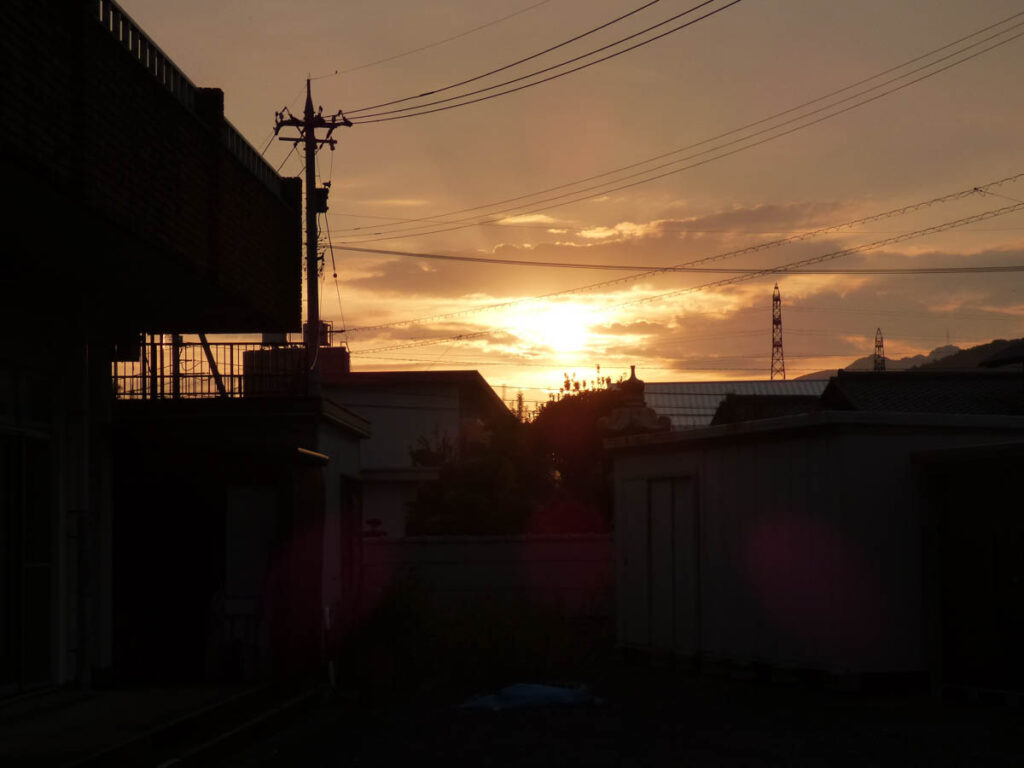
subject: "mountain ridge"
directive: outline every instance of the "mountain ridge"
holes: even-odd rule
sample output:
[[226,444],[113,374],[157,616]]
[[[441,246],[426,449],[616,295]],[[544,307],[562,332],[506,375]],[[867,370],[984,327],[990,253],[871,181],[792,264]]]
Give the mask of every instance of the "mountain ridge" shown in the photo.
[[[953,345],[944,345],[936,348],[926,355],[918,355],[896,359],[885,358],[887,371],[949,371],[977,369],[981,361],[1001,351],[1010,345],[1022,340],[997,339],[987,343],[963,349]],[[854,371],[873,371],[874,355],[869,355],[857,359],[841,370]],[[796,377],[796,380],[814,380],[827,379],[836,375],[838,369],[827,369]]]

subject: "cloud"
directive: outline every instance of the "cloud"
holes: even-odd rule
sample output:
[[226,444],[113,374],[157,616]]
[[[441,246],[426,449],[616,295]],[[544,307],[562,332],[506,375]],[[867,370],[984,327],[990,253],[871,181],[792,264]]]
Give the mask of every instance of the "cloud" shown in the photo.
[[659,333],[665,327],[662,325],[643,320],[634,322],[617,322],[595,326],[592,330],[598,333],[609,335],[647,336]]
[[587,239],[596,240],[602,240],[611,238],[642,237],[658,232],[658,222],[652,222],[648,224],[639,224],[627,221],[618,223],[612,227],[596,227],[579,231],[578,235]]
[[502,225],[533,224],[557,224],[559,220],[545,214],[522,214],[518,215],[508,216],[501,219],[496,223]]
[[[649,380],[746,377],[767,378],[771,349],[771,289],[777,279],[782,292],[787,370],[791,376],[844,365],[871,352],[876,326],[884,330],[887,354],[898,357],[927,352],[943,344],[948,330],[952,343],[965,346],[993,339],[1024,336],[1024,314],[1017,280],[996,275],[773,275],[685,293],[677,291],[728,277],[724,275],[659,274],[578,292],[558,300],[586,303],[594,315],[586,350],[559,362],[591,361],[609,369],[633,361],[648,369],[669,369],[645,377]],[[630,272],[523,268],[391,258],[359,265],[360,276],[341,281],[349,320],[363,311],[380,321],[431,315],[630,277]],[[493,250],[496,258],[639,265],[673,264],[722,253],[766,238],[707,232],[698,238],[687,232],[676,236],[611,238],[580,244],[541,242],[525,246],[504,243]],[[497,334],[460,342],[452,348],[466,360],[517,359],[552,359],[551,350],[505,326],[505,311],[492,311],[379,333],[381,339],[403,341],[499,329]],[[1024,263],[1024,247],[969,251],[951,238],[946,248],[892,247],[843,257],[820,265],[827,268],[904,267]],[[835,237],[803,241],[711,263],[749,267],[770,267],[838,250],[852,242]],[[732,225],[763,226],[769,220],[811,221],[820,215],[813,206],[792,205],[726,212]],[[693,226],[711,231],[713,216],[686,220]],[[643,223],[650,231],[683,221],[679,219]],[[646,303],[618,306],[636,299],[654,299]],[[861,232],[853,243],[868,240]]]
[[811,229],[819,226],[832,224],[844,218],[841,214],[851,208],[848,204],[834,202],[768,204],[745,207],[738,206],[728,209],[701,215],[674,219],[665,217],[663,224],[673,223],[679,231],[707,234],[781,234],[796,230]]

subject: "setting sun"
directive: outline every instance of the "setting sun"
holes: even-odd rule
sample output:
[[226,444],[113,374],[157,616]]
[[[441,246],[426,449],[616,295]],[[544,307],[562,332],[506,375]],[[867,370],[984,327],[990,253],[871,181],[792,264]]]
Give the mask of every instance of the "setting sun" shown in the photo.
[[590,336],[588,326],[590,319],[590,311],[585,307],[578,304],[558,303],[537,306],[533,305],[509,318],[508,326],[513,333],[527,343],[539,346],[545,346],[559,353],[569,353],[581,351],[585,347]]

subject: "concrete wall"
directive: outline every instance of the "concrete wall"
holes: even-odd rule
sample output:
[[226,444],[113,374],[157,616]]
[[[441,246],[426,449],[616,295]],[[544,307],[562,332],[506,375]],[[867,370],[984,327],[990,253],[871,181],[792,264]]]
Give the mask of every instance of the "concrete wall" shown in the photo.
[[[729,439],[699,439],[617,457],[615,470],[618,636],[623,645],[731,660],[851,673],[925,671],[928,661],[925,609],[922,505],[911,456],[927,449],[967,446],[1007,439],[987,429],[939,429],[874,426],[763,432]],[[691,485],[696,545],[664,548],[666,522],[678,505],[665,496],[666,481]],[[696,629],[689,649],[679,585],[694,573]]]
[[612,540],[608,535],[562,535],[556,536],[459,537],[412,537],[399,540],[365,540],[363,546],[363,599],[365,609],[371,609],[389,587],[409,578],[444,602],[492,596],[498,599],[524,600],[554,607],[574,616],[610,616],[612,600]]

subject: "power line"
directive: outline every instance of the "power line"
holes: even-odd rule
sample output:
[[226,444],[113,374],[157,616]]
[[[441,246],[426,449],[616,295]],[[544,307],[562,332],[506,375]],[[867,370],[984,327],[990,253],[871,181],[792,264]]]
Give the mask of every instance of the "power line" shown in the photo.
[[414,348],[425,346],[431,346],[442,343],[461,341],[466,341],[493,335],[497,329],[490,330],[453,335],[441,338],[424,339],[417,342],[408,343],[376,348],[361,351],[363,355],[376,352],[381,352]]
[[[657,301],[668,297],[715,288],[725,287],[762,276],[767,276],[785,271],[871,250],[923,236],[961,227],[974,222],[1005,215],[1024,209],[1024,202],[921,229],[858,246],[803,259],[778,266],[677,290],[608,305],[605,310]],[[462,334],[439,338],[424,339],[407,344],[364,350],[364,353],[386,351],[424,346],[453,341],[464,341],[491,335],[501,329]]]
[[[904,89],[1024,36],[1024,31],[921,76],[842,108],[809,120],[814,115],[833,109],[844,102],[863,96],[878,88],[934,65],[934,63],[825,106],[747,135],[669,162],[615,179],[528,203],[528,208],[518,205],[492,212],[489,216],[514,212],[519,215],[551,210],[655,181],[720,160],[786,136],[838,116]],[[349,244],[357,244],[436,234],[478,226],[481,222],[472,217],[452,220],[453,226],[415,231],[395,229],[383,236],[349,240]],[[623,184],[619,182],[637,178],[709,154],[710,157],[645,178]],[[957,51],[954,56],[981,42]],[[799,123],[783,131],[778,130],[794,123]],[[1024,25],[1022,21],[1013,28]]]
[[[807,230],[786,230],[782,229],[760,230],[734,229],[699,229],[686,225],[686,219],[660,219],[651,223],[657,225],[657,233],[668,232],[687,234],[717,234],[774,235],[803,233]],[[507,229],[524,229],[558,231],[581,228],[577,224],[555,220],[545,223],[535,223],[515,222],[506,220],[497,221],[480,221],[478,226],[495,226]],[[337,217],[360,218],[403,223],[426,221],[434,221],[438,223],[449,223],[432,217],[416,218],[376,215],[348,212],[334,212],[326,215]],[[1024,227],[1000,227],[974,231],[992,232],[1021,231]],[[889,232],[884,230],[861,230],[855,234],[883,234]],[[356,231],[369,228],[371,224],[361,226],[343,228],[339,231]],[[668,223],[675,223],[681,226],[667,226]],[[384,234],[382,231],[369,234]]]
[[405,102],[411,100],[444,92],[460,86],[474,82],[489,76],[501,72],[559,49],[617,23],[655,4],[661,0],[652,0],[627,13],[562,42],[536,53],[471,78],[454,83],[415,95],[356,109],[349,110],[349,115],[356,115],[360,113]]
[[276,173],[280,174],[280,172],[283,167],[287,162],[295,151],[298,145],[299,144],[295,143],[286,155],[276,170]]
[[[835,251],[783,265],[784,268],[792,269],[871,250],[912,239],[961,227],[971,223],[1005,215],[1024,209],[1024,203],[1018,204],[988,211],[919,230],[902,234],[854,247]],[[615,307],[629,306],[653,301],[690,292],[702,290],[713,287],[722,287],[749,280],[760,275],[756,274],[745,274],[689,288],[681,289],[619,303]],[[767,268],[759,274],[768,275],[777,273],[780,268]]]
[[[641,47],[693,25],[742,1],[735,0],[700,17],[684,23],[665,32],[604,57],[560,73],[483,97],[434,109],[423,108],[440,104],[444,104],[504,87],[552,71],[602,52],[672,22],[716,1],[704,0],[689,9],[638,32],[564,61],[500,83],[442,99],[393,110],[357,115],[357,123],[371,123],[384,122],[429,114],[470,105],[539,85],[585,69]],[[448,90],[457,86],[453,85],[441,89],[392,102],[397,103]],[[463,82],[472,82],[486,76],[482,75]],[[364,108],[350,113],[365,112],[373,108]],[[622,17],[604,26],[621,21]],[[396,113],[410,112],[402,116]],[[641,10],[648,6],[643,6],[634,12]],[[515,64],[501,68],[506,69]]]
[[[955,46],[964,41],[982,34],[996,27],[1003,25],[1024,14],[1020,12],[989,26],[944,45],[883,71],[795,106],[769,116],[691,144],[624,166],[576,180],[521,195],[492,202],[452,211],[434,216],[417,219],[410,219],[407,223],[425,222],[437,219],[445,219],[464,213],[482,210],[525,200],[559,190],[577,186],[592,181],[646,165],[688,151],[778,119],[851,90],[859,86],[882,77]],[[849,98],[856,98],[878,88],[932,66],[948,58],[947,56],[891,80],[878,84]],[[1003,34],[1019,25],[1003,30],[989,37],[962,48],[950,55],[955,56]],[[585,190],[578,190],[542,200],[523,204],[529,206],[535,205],[539,202],[548,202],[595,189],[597,187],[590,187]],[[648,173],[671,164],[655,167],[618,179],[605,182],[611,184]],[[401,229],[402,225],[394,225],[396,232],[406,232],[410,234],[433,234],[433,232],[415,232]],[[524,206],[515,206],[485,215],[489,216],[514,210]],[[697,155],[672,161],[676,163],[719,149],[713,148]],[[455,219],[443,223],[456,224],[467,219]],[[828,109],[842,102],[836,102],[823,108]],[[799,120],[810,115],[802,115]],[[589,199],[589,195],[579,199]],[[771,130],[782,126],[774,126]],[[448,229],[439,231],[452,231]],[[753,137],[745,137],[743,140]]]
[[[553,369],[593,369],[593,363],[566,363],[562,361],[556,361],[549,363],[539,363],[516,361],[511,362],[497,361],[482,361],[450,360],[453,364],[478,366],[497,365],[509,367],[533,367]],[[643,370],[652,371],[665,371],[681,373],[692,371],[750,371],[763,372],[763,367],[754,367],[746,368],[733,366],[675,367],[653,366],[645,365]],[[432,360],[417,358],[376,356],[365,355],[371,359],[393,361],[397,363],[419,362],[423,364],[433,364]],[[607,368],[613,371],[628,371],[631,363],[608,363]],[[797,369],[810,371],[815,369]],[[606,363],[602,363],[603,369]]]
[[[870,222],[901,216],[935,205],[966,198],[993,187],[1015,182],[1024,177],[1024,171],[1004,178],[927,200],[892,209],[838,224],[822,227],[793,236],[757,244],[680,264],[674,266],[692,266],[798,242],[823,234]],[[578,292],[620,284],[660,273],[656,270],[639,273],[628,277],[617,278],[527,298],[489,304],[479,307],[422,317],[415,319],[350,328],[351,332],[367,331],[457,317],[505,308],[525,302],[551,298]]]
[[[772,229],[768,230],[732,229],[700,229],[686,225],[686,219],[656,219],[651,225],[657,225],[657,233],[669,232],[685,234],[782,235],[803,233],[807,230]],[[493,226],[505,229],[520,229],[545,230],[556,233],[568,233],[570,229],[581,229],[580,225],[568,221],[560,222],[556,220],[546,223],[536,223],[514,222],[506,220],[497,221],[480,221],[475,226]],[[338,217],[371,219],[401,223],[407,223],[423,221],[434,221],[438,223],[446,223],[439,219],[426,218],[416,219],[405,217],[375,215],[350,212],[335,212],[327,215]],[[1021,231],[1024,227],[1001,227],[973,231],[990,232]],[[859,230],[855,234],[882,234],[890,232],[885,230]],[[372,224],[354,227],[342,228],[341,231],[356,231],[370,228]],[[375,235],[384,234],[384,231],[369,233]],[[676,223],[680,226],[668,226]]]
[[801,305],[790,307],[788,311],[793,312],[833,312],[875,315],[923,317],[930,317],[947,315],[953,316],[957,319],[980,319],[991,320],[993,314],[1005,314],[1004,310],[992,309],[989,314],[967,313],[956,310],[934,310],[926,312],[917,312],[906,310],[889,310],[870,308],[823,307]]
[[[654,42],[664,37],[692,26],[737,4],[743,0],[732,0],[730,2],[697,18],[673,28],[663,33],[593,61],[547,77],[488,95],[453,104],[402,114],[378,113],[385,116],[375,117],[365,114],[362,119],[355,121],[355,124],[367,124],[406,119],[456,109],[514,93],[561,78],[604,62]],[[563,63],[507,82],[513,83],[590,55],[607,47],[605,47]],[[485,91],[499,86],[498,85],[431,103],[442,103]],[[416,108],[411,107],[394,111],[403,111]],[[702,5],[715,0],[707,0]]]
[[343,75],[389,62],[431,49],[453,41],[498,24],[535,9],[550,2],[552,0],[542,0],[533,4],[514,12],[472,28],[463,32],[417,48],[342,70],[336,74]]
[[[444,260],[468,263],[538,268],[628,271],[644,270],[649,273],[748,274],[766,274],[766,270],[761,268],[670,266],[649,266],[633,264],[612,264],[516,260],[385,250],[343,246],[327,246],[332,249],[384,255],[390,255],[432,260]],[[817,275],[897,275],[991,273],[1024,271],[1024,265],[985,265],[965,267],[883,268],[814,269],[797,271],[786,269],[768,270],[767,273],[787,273]]]
[[333,278],[335,284],[338,307],[342,325],[342,332],[345,337],[345,343],[351,350],[351,343],[348,337],[348,333],[345,327],[346,323],[340,291],[337,268],[334,253],[334,249],[331,242],[330,226],[325,214],[324,220],[327,238],[327,248],[331,254]]

